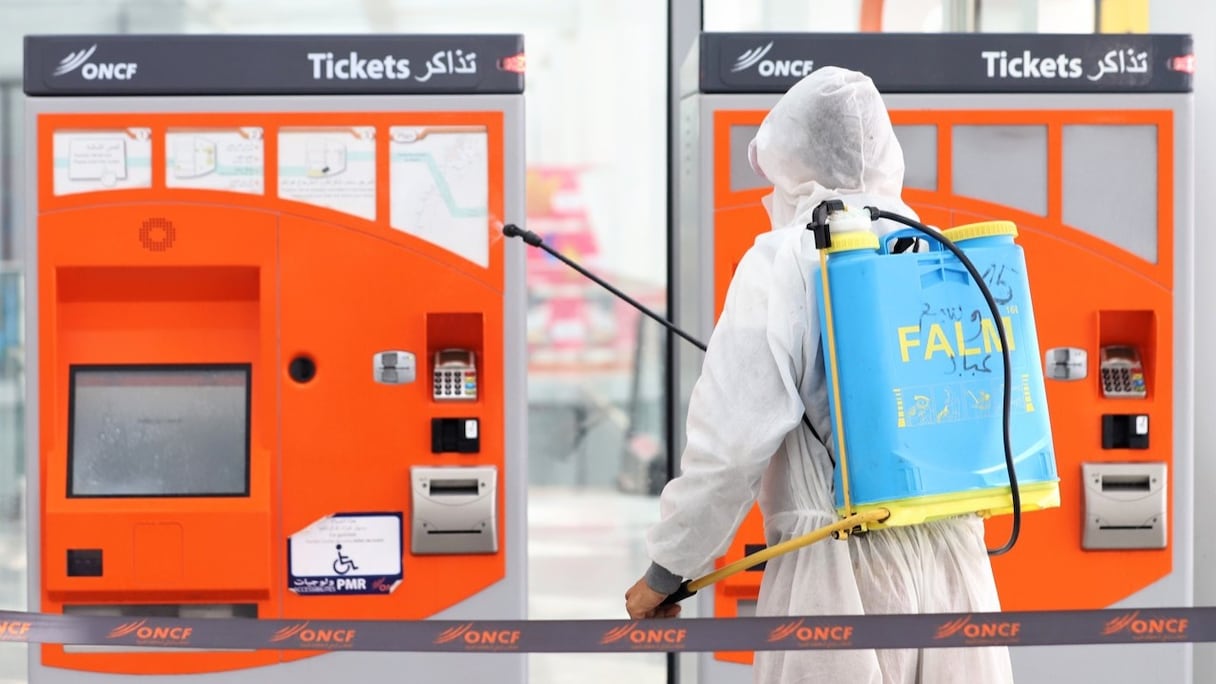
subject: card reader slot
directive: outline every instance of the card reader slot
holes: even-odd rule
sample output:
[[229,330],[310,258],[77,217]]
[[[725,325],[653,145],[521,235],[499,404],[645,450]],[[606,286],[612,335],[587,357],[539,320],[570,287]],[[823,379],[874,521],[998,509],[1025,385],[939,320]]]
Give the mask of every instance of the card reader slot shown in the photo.
[[430,493],[435,496],[448,496],[453,495],[476,496],[479,492],[479,484],[477,479],[445,479],[435,478],[430,481],[429,485]]
[[1141,525],[1137,526],[1127,525],[1100,525],[1097,527],[1101,530],[1150,530],[1154,529],[1154,525]]
[[483,534],[484,530],[471,530],[435,529],[428,529],[426,533],[429,535],[474,535]]
[[1103,492],[1114,491],[1138,491],[1149,492],[1151,489],[1150,475],[1122,474],[1108,474],[1102,476],[1101,484],[1101,488]]

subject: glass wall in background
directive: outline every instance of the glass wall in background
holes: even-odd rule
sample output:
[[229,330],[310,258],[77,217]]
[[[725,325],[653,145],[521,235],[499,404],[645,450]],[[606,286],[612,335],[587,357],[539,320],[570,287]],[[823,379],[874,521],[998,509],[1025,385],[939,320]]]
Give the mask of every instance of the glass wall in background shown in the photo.
[[[21,176],[22,97],[18,73],[6,49],[0,56],[0,609],[26,609],[25,505],[23,366],[24,362],[23,282],[18,235],[21,205],[16,189]],[[0,644],[0,683],[6,684],[25,681],[25,646]],[[0,41],[7,40],[4,29],[0,27]],[[4,5],[0,3],[0,16],[5,16]]]
[[[666,3],[649,0],[361,0],[0,0],[0,82],[7,106],[0,110],[0,194],[6,207],[0,224],[7,248],[0,263],[0,608],[25,609],[25,554],[22,465],[20,246],[14,242],[24,214],[21,158],[23,138],[20,84],[22,35],[32,33],[523,33],[526,47],[527,217],[505,217],[542,234],[548,243],[662,313],[666,279]],[[645,526],[658,515],[655,494],[665,478],[661,407],[663,348],[652,323],[538,249],[528,251],[530,613],[535,618],[622,618],[624,591],[647,567],[642,544]],[[580,657],[583,681],[658,683],[667,679],[662,655]],[[557,655],[537,655],[531,661],[533,683],[567,681],[573,660]],[[25,647],[0,643],[0,684],[25,680]],[[639,339],[650,339],[639,355]]]

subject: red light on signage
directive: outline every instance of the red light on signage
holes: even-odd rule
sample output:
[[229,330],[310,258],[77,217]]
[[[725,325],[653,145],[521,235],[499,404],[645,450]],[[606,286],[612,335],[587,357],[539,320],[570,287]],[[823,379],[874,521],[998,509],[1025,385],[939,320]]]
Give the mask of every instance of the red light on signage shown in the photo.
[[513,56],[504,58],[499,61],[499,65],[500,70],[521,74],[525,73],[525,67],[526,59],[525,54],[521,53]]
[[1195,72],[1195,57],[1192,53],[1191,55],[1178,56],[1174,57],[1170,60],[1170,67],[1172,70],[1182,72],[1193,75]]

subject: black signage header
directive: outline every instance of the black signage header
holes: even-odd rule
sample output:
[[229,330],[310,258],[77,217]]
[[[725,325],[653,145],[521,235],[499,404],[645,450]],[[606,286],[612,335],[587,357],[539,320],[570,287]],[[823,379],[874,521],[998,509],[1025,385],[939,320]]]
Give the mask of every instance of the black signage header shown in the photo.
[[25,37],[24,90],[29,95],[111,96],[116,95],[259,95],[522,93],[524,85],[524,52],[522,36],[481,34],[461,35],[420,34],[414,35],[113,35],[29,36]]
[[887,93],[924,93],[1191,92],[1195,62],[1190,35],[1101,34],[877,34],[703,33],[697,51],[700,91],[707,93],[782,93],[814,69],[830,65],[861,71],[871,77],[880,91]]

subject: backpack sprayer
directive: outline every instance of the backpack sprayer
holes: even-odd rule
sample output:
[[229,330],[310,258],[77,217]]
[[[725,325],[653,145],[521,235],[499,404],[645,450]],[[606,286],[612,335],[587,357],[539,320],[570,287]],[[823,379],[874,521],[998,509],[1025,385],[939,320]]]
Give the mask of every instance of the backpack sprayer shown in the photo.
[[[728,576],[829,537],[840,539],[886,527],[912,525],[960,515],[1014,515],[1010,539],[989,555],[1008,553],[1018,541],[1022,511],[1059,507],[1059,487],[1036,332],[1023,251],[1014,241],[1017,226],[1006,221],[969,224],[939,232],[917,221],[873,207],[848,208],[842,200],[827,200],[815,208],[809,225],[819,254],[817,302],[826,367],[835,469],[835,504],[840,520],[808,534],[761,550],[680,586],[662,605],[671,605]],[[704,351],[705,345],[543,243],[537,234],[507,224],[502,232],[546,251]],[[928,252],[891,252],[891,243],[920,235],[930,244]],[[908,226],[880,240],[870,229],[870,223],[884,218]],[[833,290],[848,293],[848,307],[833,306]],[[993,396],[1001,392],[999,433]],[[803,422],[820,442],[825,444],[804,413]],[[991,365],[993,356],[1001,357],[1001,377]]]

